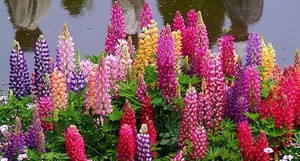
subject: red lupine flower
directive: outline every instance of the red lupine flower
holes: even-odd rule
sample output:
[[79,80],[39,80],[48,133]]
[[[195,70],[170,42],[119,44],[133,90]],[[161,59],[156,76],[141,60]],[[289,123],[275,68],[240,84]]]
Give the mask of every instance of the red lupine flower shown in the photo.
[[269,91],[269,94],[265,100],[263,100],[262,107],[259,111],[260,117],[260,119],[265,119],[269,117],[272,117],[273,109],[277,109],[278,105],[277,101],[276,101],[274,96],[273,91]]
[[130,125],[126,124],[123,124],[119,132],[119,136],[118,151],[118,161],[134,161],[134,157],[136,152],[136,147],[134,133]]
[[148,95],[146,95],[142,101],[142,106],[140,110],[140,116],[141,114],[140,121],[142,124],[146,122],[146,120],[152,120],[154,123],[154,109],[152,104],[151,103],[151,97]]
[[267,148],[268,148],[268,141],[266,135],[267,134],[263,131],[261,131],[258,137],[256,142],[254,156],[255,154],[255,160],[260,161],[268,161],[269,159],[268,153],[264,152],[264,149]]
[[249,126],[247,122],[245,121],[239,123],[237,131],[238,131],[237,137],[239,141],[239,146],[241,150],[242,156],[243,154],[244,161],[253,161],[253,155],[255,148],[253,144],[253,140],[251,131]]
[[67,129],[66,134],[66,138],[65,142],[66,146],[66,150],[70,160],[73,161],[86,161],[87,159],[85,152],[85,145],[84,141],[77,128],[75,125],[72,125]]
[[135,113],[130,104],[127,100],[123,107],[124,112],[123,117],[121,120],[121,126],[125,124],[129,125],[132,129],[134,133],[134,136],[136,136],[137,132],[136,126],[136,122]]

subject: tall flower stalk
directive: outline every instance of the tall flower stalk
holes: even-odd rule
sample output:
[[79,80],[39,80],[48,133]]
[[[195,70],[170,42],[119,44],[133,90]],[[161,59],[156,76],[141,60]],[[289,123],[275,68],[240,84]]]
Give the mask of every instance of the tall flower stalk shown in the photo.
[[153,19],[153,13],[150,6],[148,2],[146,1],[143,8],[141,12],[140,23],[140,28],[143,29],[144,27],[148,27],[149,24],[151,24],[151,20]]
[[118,152],[118,161],[125,161],[123,160],[130,161],[134,161],[134,157],[136,153],[136,145],[134,137],[134,133],[130,125],[126,124],[123,124],[119,132]]
[[136,141],[136,149],[137,157],[138,161],[151,161],[152,159],[151,153],[150,139],[150,135],[146,132],[148,131],[147,126],[146,124],[142,124],[139,134],[137,134]]
[[67,93],[67,89],[66,78],[64,74],[56,68],[55,68],[53,73],[52,74],[50,81],[51,87],[51,98],[52,104],[54,109],[62,110],[66,110],[67,106],[67,97],[68,97]]
[[8,159],[11,160],[17,159],[18,156],[26,153],[25,148],[25,141],[24,130],[23,132],[21,121],[19,117],[16,117],[16,120],[14,125],[13,130],[10,134],[9,149],[8,148],[10,156],[7,156]]
[[223,74],[224,72],[225,76],[234,77],[235,71],[235,64],[234,41],[234,37],[231,35],[224,35],[216,42],[218,42],[218,46],[220,54],[221,54],[222,66]]
[[86,82],[83,72],[83,70],[81,70],[80,65],[80,54],[78,49],[76,52],[76,66],[75,68],[72,72],[70,84],[70,90],[75,92],[82,91],[85,87]]
[[75,125],[72,125],[67,129],[65,139],[66,150],[70,160],[73,161],[86,161],[87,159],[85,151],[85,145],[83,137],[80,135],[79,131]]
[[246,62],[246,66],[253,64],[254,65],[261,66],[261,44],[260,39],[257,33],[250,33],[248,37],[247,46],[246,48],[247,52]]

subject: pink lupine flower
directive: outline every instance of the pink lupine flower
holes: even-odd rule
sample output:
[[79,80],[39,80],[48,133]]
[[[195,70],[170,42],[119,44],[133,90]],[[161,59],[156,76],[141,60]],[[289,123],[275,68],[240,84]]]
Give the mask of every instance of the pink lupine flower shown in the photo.
[[48,130],[50,131],[53,130],[53,126],[51,122],[48,122],[42,119],[44,119],[52,118],[52,116],[53,108],[51,100],[49,97],[41,97],[38,104],[38,107],[40,115],[42,127],[45,131]]
[[235,69],[236,65],[234,58],[235,58],[234,49],[234,37],[231,35],[223,35],[222,37],[217,40],[218,44],[219,52],[221,53],[222,67],[223,73],[227,76],[234,77],[235,73]]
[[132,66],[133,60],[131,58],[131,54],[129,50],[131,46],[130,45],[126,40],[118,40],[118,44],[116,46],[116,50],[115,54],[116,56],[119,60],[120,66],[118,77],[119,81],[126,81],[126,77],[129,71],[130,72],[132,70]]
[[201,126],[205,127],[206,130],[209,134],[213,129],[214,122],[213,119],[213,111],[210,99],[211,97],[208,91],[204,91],[204,92],[199,93],[199,104],[200,102],[199,111],[199,122]]
[[[173,20],[172,27],[173,31],[175,31],[180,30],[181,32],[181,34],[183,34],[185,29],[184,19],[183,18],[180,12],[181,11],[176,11],[176,12],[175,16]],[[183,38],[183,35],[182,36]]]
[[85,114],[88,115],[89,115],[89,109],[92,108],[92,115],[94,115],[96,110],[95,101],[96,103],[96,98],[95,96],[97,91],[96,88],[97,87],[96,80],[96,71],[97,69],[95,68],[89,73],[88,78],[88,88],[86,92],[86,98],[84,103],[85,103],[86,110]]
[[119,87],[117,83],[118,83],[120,79],[120,75],[121,69],[120,59],[113,55],[107,55],[105,58],[105,63],[109,74],[110,86],[113,92],[115,97],[117,98],[118,96],[119,91]]
[[106,46],[105,51],[110,54],[114,54],[115,48],[116,45],[119,39],[125,39],[126,35],[125,30],[125,25],[123,13],[121,8],[117,1],[116,1],[111,9],[111,13],[110,24],[108,27],[108,34],[106,38],[105,43]]
[[216,128],[213,130],[217,130],[223,118],[224,113],[226,104],[226,91],[225,87],[226,87],[225,81],[225,77],[221,66],[221,61],[218,55],[214,55],[212,59],[209,61],[208,74],[207,81],[206,79],[207,85],[207,89],[211,97],[211,102],[213,117],[212,115],[213,121],[213,126]]
[[164,28],[163,28],[160,34],[158,42],[157,53],[157,64],[158,76],[157,80],[159,89],[166,99],[168,103],[171,103],[171,98],[177,97],[176,96],[176,94],[178,86],[178,82],[176,76],[175,54],[174,51],[174,39],[169,25],[168,25]]
[[141,12],[140,21],[140,29],[145,28],[143,27],[148,27],[149,24],[151,24],[151,20],[153,19],[153,13],[148,2],[145,2],[144,6]]
[[193,150],[190,155],[189,154],[190,159],[195,160],[202,159],[206,156],[207,146],[207,137],[206,132],[204,128],[205,127],[196,127],[196,128],[192,134],[191,138]]
[[88,82],[88,77],[89,73],[93,70],[93,66],[94,66],[92,62],[89,60],[84,60],[80,62],[80,68],[82,71],[85,78],[85,81]]
[[183,155],[183,151],[182,150],[178,150],[178,151],[172,160],[173,161],[185,161],[185,159]]
[[196,44],[197,48],[201,48],[200,49],[196,49],[198,50],[203,49],[201,50],[207,51],[209,48],[209,43],[208,34],[205,23],[204,23],[201,12],[199,10],[197,14],[198,18],[196,29],[197,34],[196,35]]
[[52,74],[50,79],[51,89],[51,98],[52,104],[54,109],[62,110],[66,110],[67,106],[67,99],[68,95],[67,94],[67,87],[65,75],[60,71],[56,68],[55,68]]
[[134,157],[136,152],[136,148],[135,139],[134,133],[130,125],[126,124],[123,124],[119,132],[119,136],[118,151],[118,161],[134,161]]
[[72,125],[67,129],[65,138],[66,150],[70,160],[73,161],[87,161],[87,158],[85,152],[85,145],[83,137],[80,135],[79,131],[75,125]]
[[58,37],[58,43],[56,51],[57,51],[57,66],[60,71],[65,75],[67,83],[69,84],[70,83],[72,71],[74,70],[75,66],[74,62],[75,60],[75,56],[74,47],[73,38],[70,34],[68,30],[67,24],[64,24],[63,29],[61,33]]
[[100,118],[104,118],[103,117],[108,115],[109,114],[113,111],[111,103],[110,89],[109,74],[109,70],[104,60],[103,55],[101,55],[95,76],[95,85],[94,87],[96,91],[95,98],[95,112],[93,113],[100,115]]
[[138,79],[138,83],[136,91],[136,96],[140,101],[144,100],[144,98],[147,92],[147,85],[146,85],[144,80],[143,75],[140,75]]
[[185,140],[190,140],[190,139],[194,132],[194,129],[196,129],[198,121],[199,113],[199,99],[197,91],[196,92],[195,87],[191,86],[187,91],[185,96],[184,103],[184,108],[183,110],[181,124],[179,136],[178,143],[179,148],[183,148],[185,145]]
[[190,9],[187,15],[188,28],[189,27],[196,27],[198,22],[198,16],[195,10],[194,9]]

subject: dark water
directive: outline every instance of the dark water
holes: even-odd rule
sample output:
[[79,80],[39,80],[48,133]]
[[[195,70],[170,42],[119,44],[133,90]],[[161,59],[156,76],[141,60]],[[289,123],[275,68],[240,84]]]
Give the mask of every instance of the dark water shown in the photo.
[[[67,23],[71,34],[74,38],[75,48],[79,48],[82,54],[97,54],[104,49],[104,42],[106,35],[110,14],[111,0],[15,0],[5,0],[0,3],[0,52],[1,56],[0,63],[0,83],[7,83],[9,75],[9,57],[13,40],[17,38],[26,54],[26,58],[30,71],[32,71],[34,62],[33,57],[33,45],[40,34],[44,34],[48,42],[50,48],[51,56],[55,57],[55,50],[57,43],[57,38],[62,29],[63,23]],[[160,29],[165,23],[171,23],[176,11],[180,10],[184,17],[191,7],[202,12],[203,18],[206,23],[212,50],[216,51],[215,41],[221,36],[225,26],[236,39],[235,47],[238,54],[245,55],[246,38],[249,32],[255,32],[264,36],[266,43],[271,41],[277,53],[276,58],[280,66],[289,65],[293,63],[295,49],[300,47],[300,0],[294,0],[232,0],[148,0],[154,13],[154,18],[158,23]],[[144,0],[119,0],[124,11],[126,11],[127,33],[135,35],[137,22]],[[0,93],[6,93],[7,87],[0,86],[3,90]]]

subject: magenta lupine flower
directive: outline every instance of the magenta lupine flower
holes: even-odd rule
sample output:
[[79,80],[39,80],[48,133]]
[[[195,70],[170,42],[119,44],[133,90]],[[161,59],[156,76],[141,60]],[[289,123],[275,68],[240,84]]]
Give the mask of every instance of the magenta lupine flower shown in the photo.
[[148,2],[145,2],[144,6],[141,12],[140,21],[140,29],[144,28],[142,27],[147,27],[150,23],[151,25],[151,21],[153,18],[153,13],[150,6]]
[[111,9],[111,14],[110,23],[108,27],[108,34],[105,41],[105,47],[106,45],[105,51],[110,54],[114,54],[115,51],[115,47],[119,39],[125,39],[126,35],[125,30],[125,24],[122,10],[120,6],[117,1],[116,1],[114,5]]
[[75,66],[74,62],[75,60],[75,56],[73,38],[70,34],[68,30],[67,24],[64,24],[63,29],[61,33],[58,37],[58,43],[56,51],[57,51],[57,65],[59,70],[64,74],[66,78],[67,84],[69,84],[71,80],[72,71],[74,70]]
[[207,51],[209,48],[209,42],[208,35],[205,23],[204,23],[201,12],[199,10],[197,16],[198,16],[196,30],[197,31],[196,38],[197,39],[196,42],[196,47],[201,49],[199,50],[202,50]]
[[15,41],[14,42],[14,49],[11,50],[10,61],[10,66],[9,85],[9,89],[12,90],[13,94],[17,99],[21,99],[26,95],[31,93],[30,81],[29,76],[28,68],[26,62],[24,54],[19,44],[19,42]]
[[199,117],[199,99],[197,91],[196,92],[195,87],[191,86],[187,91],[184,100],[184,108],[183,110],[181,124],[179,136],[178,143],[179,148],[183,148],[186,144],[185,143],[186,140],[190,140],[190,141],[194,138],[190,138],[192,137],[195,130],[196,129]]
[[191,138],[193,150],[189,156],[190,159],[195,160],[203,159],[206,155],[207,147],[207,137],[206,132],[204,128],[205,127],[196,127],[196,128],[192,134]]
[[51,99],[50,97],[41,97],[39,101],[38,106],[40,117],[42,127],[45,131],[48,130],[53,130],[53,126],[51,122],[48,122],[42,119],[47,119],[52,118],[53,108],[52,104]]
[[96,89],[95,98],[95,112],[93,113],[100,115],[100,118],[102,118],[106,116],[111,113],[113,109],[112,110],[110,91],[109,72],[109,70],[104,59],[104,56],[102,55],[101,54],[97,70],[95,76],[95,81],[94,88]]
[[214,122],[213,119],[213,111],[211,101],[210,102],[211,97],[210,93],[208,91],[204,91],[204,92],[199,93],[199,101],[200,105],[199,106],[199,124],[204,127],[209,134],[213,129]]
[[246,50],[247,50],[246,65],[247,66],[251,64],[259,66],[261,66],[261,44],[259,35],[256,33],[250,33],[248,37],[247,45]]
[[207,83],[207,89],[211,97],[210,101],[211,101],[213,117],[213,123],[214,129],[212,130],[217,130],[223,118],[224,113],[226,104],[226,85],[224,73],[223,74],[221,63],[222,63],[220,58],[219,55],[213,55],[213,56],[209,62],[208,72],[208,76],[206,81]]
[[261,109],[262,103],[260,89],[260,79],[258,70],[256,65],[250,65],[245,68],[245,74],[244,78],[246,83],[248,86],[246,87],[248,91],[248,97],[249,103],[248,108],[249,106],[249,112],[253,113],[257,113]]
[[[173,20],[172,27],[173,31],[175,31],[180,30],[181,32],[181,34],[183,34],[185,29],[184,19],[183,18],[180,12],[181,11],[176,11],[176,12],[175,16]],[[182,36],[183,38],[183,35]]]
[[236,72],[235,77],[234,86],[231,90],[229,96],[231,96],[231,98],[228,98],[227,101],[233,102],[229,104],[230,106],[228,109],[229,116],[233,119],[235,123],[237,123],[248,120],[248,118],[244,113],[248,111],[249,109],[249,98],[248,94],[249,92],[247,87],[249,87],[249,85],[247,81],[246,82],[244,76],[245,71],[242,65],[242,63],[241,58],[239,58],[236,65]]
[[167,25],[167,26],[163,28],[160,34],[158,42],[157,53],[157,61],[158,79],[157,77],[158,87],[159,87],[161,92],[164,96],[169,104],[170,102],[171,104],[171,98],[177,97],[176,96],[176,94],[178,86],[178,82],[176,78],[176,67],[175,62],[174,43],[174,39],[169,25]]
[[209,50],[201,49],[199,47],[195,54],[194,60],[194,64],[192,66],[193,69],[200,78],[202,77],[204,77],[202,78],[207,77],[208,73],[208,66],[210,58],[210,55],[211,51]]
[[143,101],[145,96],[146,96],[147,90],[147,85],[145,83],[144,79],[142,75],[140,75],[138,79],[138,85],[136,91],[136,96],[142,103],[142,99]]
[[150,139],[150,135],[146,132],[148,131],[147,126],[146,124],[142,124],[140,131],[141,132],[137,134],[136,141],[136,149],[137,157],[138,161],[152,161],[151,150]]
[[89,60],[84,60],[80,62],[80,68],[82,71],[86,82],[88,82],[88,77],[89,73],[93,70],[93,66],[94,66],[92,62]]
[[189,27],[196,27],[198,22],[198,16],[194,9],[190,9],[187,15],[188,28]]
[[29,128],[26,135],[26,138],[25,138],[29,149],[36,149],[38,146],[40,142],[40,132],[43,132],[43,130],[40,119],[38,108],[36,105],[33,105],[32,115],[31,118],[31,122],[29,126]]
[[227,76],[234,77],[235,72],[235,68],[236,64],[234,58],[235,58],[234,49],[234,37],[231,35],[223,35],[222,37],[217,40],[218,44],[219,52],[221,54],[222,66],[223,73]]
[[14,125],[13,130],[10,134],[9,149],[8,148],[10,156],[3,156],[7,158],[9,159],[7,160],[12,160],[17,159],[18,156],[22,154],[25,154],[25,140],[24,131],[22,130],[21,121],[19,117],[16,117],[16,120]]
[[172,160],[173,161],[185,161],[185,159],[183,155],[183,151],[182,150],[178,150],[178,151]]
[[33,85],[35,90],[32,90],[34,95],[39,98],[43,96],[43,97],[47,97],[51,95],[49,84],[47,84],[46,79],[46,74],[51,74],[50,61],[50,56],[47,42],[43,36],[44,35],[40,35],[40,36],[35,44],[35,53],[34,57],[35,61],[34,74],[34,80]]

